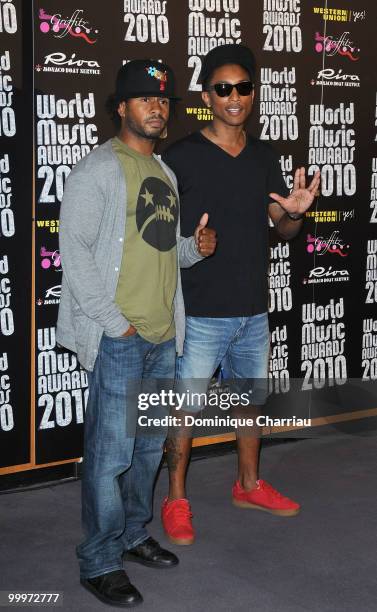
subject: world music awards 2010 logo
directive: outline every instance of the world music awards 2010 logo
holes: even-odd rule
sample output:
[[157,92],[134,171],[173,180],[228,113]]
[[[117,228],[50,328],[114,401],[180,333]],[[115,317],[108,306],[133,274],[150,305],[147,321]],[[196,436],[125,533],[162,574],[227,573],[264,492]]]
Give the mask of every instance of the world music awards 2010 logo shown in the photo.
[[46,12],[44,8],[40,8],[38,16],[40,22],[39,29],[44,34],[52,33],[55,38],[63,39],[69,35],[73,37],[82,39],[89,44],[95,44],[97,41],[97,36],[99,32],[95,27],[91,26],[89,22],[83,18],[84,9],[75,9],[71,16],[63,17],[59,12],[52,15]]

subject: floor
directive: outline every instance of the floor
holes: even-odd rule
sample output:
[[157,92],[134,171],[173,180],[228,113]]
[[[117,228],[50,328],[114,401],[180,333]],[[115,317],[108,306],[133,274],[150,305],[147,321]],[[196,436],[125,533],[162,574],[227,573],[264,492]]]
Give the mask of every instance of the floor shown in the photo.
[[[377,436],[361,434],[357,435],[340,435],[268,445],[262,451],[261,476],[281,491],[302,503],[302,512],[294,518],[279,518],[263,512],[239,509],[231,504],[230,493],[235,473],[236,455],[232,453],[192,461],[188,482],[197,536],[194,546],[178,547],[167,543],[160,524],[159,509],[167,488],[167,470],[162,468],[155,494],[155,516],[150,526],[150,534],[179,555],[181,565],[169,570],[155,570],[134,564],[129,565],[127,570],[133,582],[143,594],[144,604],[138,609],[148,612],[229,612],[244,611],[267,612],[341,611],[364,612],[376,609],[377,581],[377,487],[376,470]],[[64,611],[109,609],[79,585],[75,546],[81,537],[80,516],[80,482],[75,481],[37,490],[2,495],[0,499],[1,549],[0,591],[62,592]]]

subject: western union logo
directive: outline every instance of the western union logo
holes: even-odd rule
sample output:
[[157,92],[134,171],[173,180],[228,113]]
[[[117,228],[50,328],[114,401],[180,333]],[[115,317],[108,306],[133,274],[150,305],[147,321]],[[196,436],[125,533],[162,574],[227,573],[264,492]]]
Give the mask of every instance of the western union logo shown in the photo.
[[59,231],[59,220],[37,220],[37,227],[43,229],[48,229],[50,233],[58,233]]
[[352,13],[348,10],[344,9],[335,9],[323,7],[313,7],[314,14],[322,14],[323,20],[336,21],[350,21]]
[[209,121],[213,119],[213,114],[211,110],[205,107],[186,107],[186,114],[189,115],[194,115],[198,121]]

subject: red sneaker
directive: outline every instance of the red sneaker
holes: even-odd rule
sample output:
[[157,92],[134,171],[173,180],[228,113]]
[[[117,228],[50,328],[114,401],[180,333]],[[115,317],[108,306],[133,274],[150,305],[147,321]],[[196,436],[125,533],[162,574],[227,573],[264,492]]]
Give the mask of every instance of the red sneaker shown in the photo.
[[174,543],[180,545],[189,545],[193,543],[194,539],[194,532],[191,519],[192,515],[189,502],[184,498],[176,500],[168,501],[167,496],[163,502],[161,513],[162,523],[165,531],[169,539]]
[[300,511],[300,504],[299,504],[281,494],[276,490],[267,482],[263,480],[257,480],[256,487],[249,491],[242,488],[238,480],[232,488],[233,504],[239,507],[255,509],[266,511],[279,516],[294,516]]

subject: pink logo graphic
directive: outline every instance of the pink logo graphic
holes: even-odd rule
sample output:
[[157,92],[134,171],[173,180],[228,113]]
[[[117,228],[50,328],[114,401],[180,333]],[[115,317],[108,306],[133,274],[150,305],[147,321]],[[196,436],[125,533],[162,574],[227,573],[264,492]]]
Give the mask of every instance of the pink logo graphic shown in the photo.
[[334,254],[340,255],[342,257],[347,257],[350,246],[349,244],[346,245],[339,237],[339,231],[334,231],[328,239],[321,237],[315,237],[310,234],[307,235],[307,252],[311,254],[315,252],[317,255]]
[[55,38],[65,38],[68,34],[74,37],[82,38],[89,44],[95,44],[98,39],[93,39],[93,33],[98,35],[98,30],[94,30],[89,24],[90,23],[82,18],[83,9],[76,9],[71,17],[63,18],[61,14],[48,15],[42,7],[39,11],[40,29],[42,33],[46,34],[52,30],[55,34]]
[[40,251],[40,255],[42,258],[41,263],[41,267],[45,270],[49,269],[51,266],[55,267],[55,271],[62,271],[61,264],[61,259],[60,254],[58,250],[53,251],[47,251],[43,245]]
[[325,52],[326,56],[330,56],[339,55],[348,57],[352,61],[358,61],[360,58],[356,55],[360,52],[360,48],[356,48],[352,40],[348,38],[349,32],[343,32],[340,37],[328,36],[324,37],[318,32],[315,33],[315,50],[319,53]]

